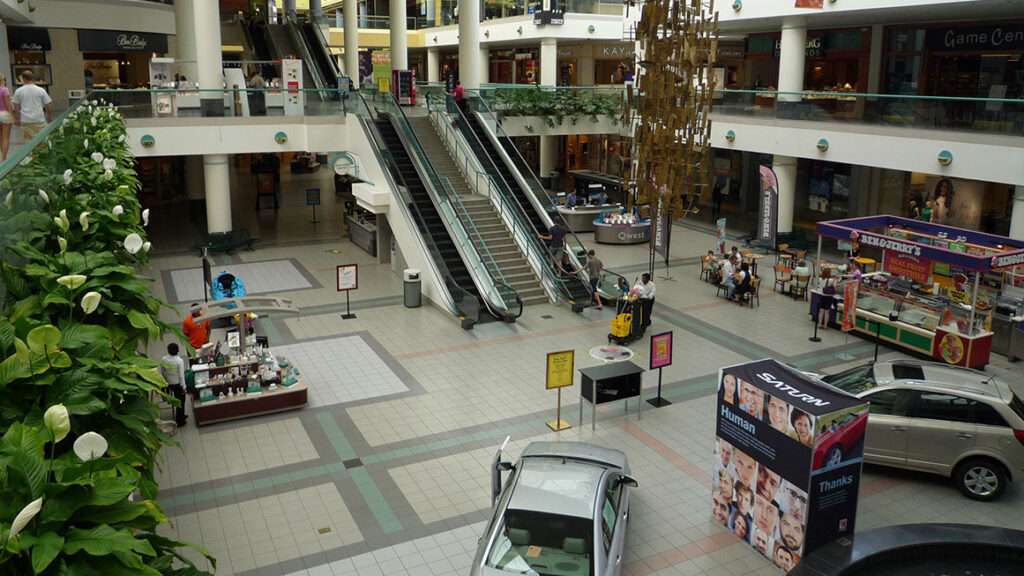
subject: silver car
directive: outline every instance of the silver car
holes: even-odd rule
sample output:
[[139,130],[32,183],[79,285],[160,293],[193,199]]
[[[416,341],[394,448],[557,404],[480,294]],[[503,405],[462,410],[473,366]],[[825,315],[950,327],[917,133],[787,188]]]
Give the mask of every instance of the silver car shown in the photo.
[[1024,474],[1024,394],[986,373],[933,362],[898,360],[863,365],[832,375],[821,377],[824,382],[871,402],[864,451],[864,462],[949,476],[966,496],[979,500],[994,500],[1000,496],[1014,476]]
[[[514,465],[502,460],[502,447],[497,451],[492,472],[492,495],[494,514],[481,539],[470,573],[475,576],[498,576],[509,573],[543,576],[613,576],[621,574],[629,506],[629,491],[638,484],[630,475],[626,455],[620,451],[584,443],[568,442],[532,442],[524,450],[518,463]],[[501,473],[511,472],[502,485]]]

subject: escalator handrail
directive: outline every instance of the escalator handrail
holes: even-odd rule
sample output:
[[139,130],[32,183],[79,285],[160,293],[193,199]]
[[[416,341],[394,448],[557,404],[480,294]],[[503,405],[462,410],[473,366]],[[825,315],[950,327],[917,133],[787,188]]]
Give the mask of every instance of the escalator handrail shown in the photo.
[[338,68],[337,63],[331,56],[328,39],[324,38],[322,29],[316,21],[311,18],[307,21],[313,30],[322,53],[326,57],[324,61],[328,62],[335,77],[340,76],[342,71]]
[[[388,168],[384,170],[385,176],[401,200],[400,204],[403,211],[415,230],[415,234],[424,252],[430,255],[426,264],[432,268],[436,277],[442,280],[445,290],[441,297],[447,296],[447,304],[451,313],[458,317],[469,317],[475,322],[479,320],[479,308],[473,313],[465,309],[464,303],[475,301],[477,298],[461,287],[451,274],[434,240],[426,231],[426,221],[408,192],[408,186],[402,178],[397,163],[385,144],[374,123],[378,118],[373,108],[367,104],[361,93],[357,91],[358,100],[365,112],[367,121],[363,123],[364,129],[371,142],[371,146],[381,165]],[[459,299],[455,298],[453,291],[458,291]]]
[[[531,221],[526,210],[513,190],[512,185],[508,183],[490,156],[484,152],[485,148],[479,138],[469,125],[468,120],[460,107],[454,106],[457,121],[462,123],[468,128],[466,138],[472,137],[470,144],[478,149],[495,170],[497,189],[500,194],[506,190],[510,199],[509,203],[514,207],[517,218],[521,220],[523,228],[526,233],[527,241],[534,250],[544,255],[539,261],[544,273],[554,284],[565,299],[573,301],[573,297],[567,286],[567,281],[559,274],[550,258],[547,248],[541,243],[540,234]],[[444,97],[450,98],[449,94]]]
[[[514,241],[524,250],[528,262],[535,262],[542,280],[542,284],[547,290],[551,299],[557,301],[560,296],[567,296],[568,292],[551,264],[548,250],[540,244],[534,226],[525,221],[519,201],[513,194],[506,195],[493,177],[484,170],[477,152],[469,150],[470,144],[464,135],[465,142],[453,135],[461,132],[453,129],[448,111],[442,115],[441,111],[446,109],[444,94],[432,94],[427,97],[428,113],[434,121],[435,126],[443,129],[443,137],[446,141],[453,140],[452,146],[456,152],[456,162],[460,151],[463,159],[463,174],[468,178],[474,178],[475,187],[478,193],[482,188],[479,183],[481,178],[486,184],[486,196],[496,204],[499,214],[508,216],[508,225]],[[466,122],[464,117],[456,121]]]
[[491,108],[481,92],[478,96],[478,100],[484,107],[486,112],[494,116],[495,136],[499,143],[504,139],[511,145],[507,147],[501,146],[507,153],[510,147],[514,152],[516,156],[509,155],[511,161],[517,165],[519,173],[532,191],[532,195],[541,206],[540,217],[550,226],[558,222],[566,232],[567,242],[570,236],[575,243],[577,250],[570,250],[571,259],[579,268],[584,285],[589,288],[590,284],[587,277],[585,262],[579,262],[577,258],[572,258],[578,250],[586,255],[585,246],[558,211],[556,206],[547,193],[539,179],[522,156],[518,148],[504,130],[495,111]]
[[[292,45],[298,49],[307,64],[306,68],[312,77],[314,84],[318,90],[325,90],[327,87],[321,76],[319,68],[313,59],[309,48],[302,33],[298,28],[298,24],[290,18],[286,17],[284,26],[291,41]],[[324,91],[319,93],[321,100],[325,99]]]
[[[445,215],[442,207],[447,205],[453,214],[444,221],[452,228],[450,232],[454,240],[466,240],[457,242],[465,264],[475,270],[483,270],[478,274],[486,274],[490,286],[483,284],[484,277],[477,286],[489,310],[495,317],[508,318],[511,314],[511,302],[518,299],[518,295],[505,280],[504,276],[488,249],[468,212],[448,180],[438,174],[424,152],[404,112],[392,93],[382,95],[389,107],[397,111],[393,115],[400,126],[399,136],[407,148],[407,153],[411,150],[410,157],[417,161],[429,184],[427,190],[440,214]],[[471,266],[467,259],[473,260],[474,255],[480,266]],[[508,287],[502,294],[501,286]]]

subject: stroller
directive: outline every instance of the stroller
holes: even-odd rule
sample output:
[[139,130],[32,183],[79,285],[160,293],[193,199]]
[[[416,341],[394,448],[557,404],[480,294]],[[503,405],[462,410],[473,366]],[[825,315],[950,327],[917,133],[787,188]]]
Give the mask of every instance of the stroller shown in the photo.
[[618,300],[616,306],[617,312],[611,323],[611,330],[608,336],[608,342],[625,345],[642,337],[645,330],[642,324],[641,302],[636,296],[626,293]]

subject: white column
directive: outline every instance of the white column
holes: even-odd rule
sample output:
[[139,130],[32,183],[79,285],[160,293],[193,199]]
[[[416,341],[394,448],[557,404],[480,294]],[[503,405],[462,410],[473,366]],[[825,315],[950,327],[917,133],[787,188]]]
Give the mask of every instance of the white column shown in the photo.
[[309,0],[309,13],[313,20],[317,21],[321,19],[323,15],[322,2],[321,0]]
[[294,19],[297,14],[296,4],[296,0],[283,0],[284,13],[286,18],[290,18]]
[[797,174],[797,162],[796,158],[775,154],[773,158],[773,163],[772,167],[777,177],[778,183],[778,216],[777,233],[786,234],[793,232],[793,223]]
[[459,50],[459,79],[464,89],[479,89],[480,85],[479,75],[480,67],[478,60],[480,56],[480,0],[458,0]]
[[390,38],[391,64],[393,70],[404,70],[408,69],[408,62],[406,0],[390,0],[389,12],[390,16]]
[[207,227],[207,234],[230,232],[232,228],[231,197],[228,155],[204,155],[203,160],[206,201]]
[[1011,219],[1009,236],[1016,240],[1024,240],[1024,184],[1018,184],[1015,188],[1015,192],[1014,199],[1011,210]]
[[480,73],[479,82],[482,84],[489,82],[489,71],[490,67],[489,60],[489,48],[481,46],[480,51]]
[[200,106],[203,116],[224,116],[223,94],[218,91],[224,90],[219,3],[199,0],[193,3],[192,18],[195,43],[195,53],[197,57],[197,81],[201,90],[212,90],[216,92],[201,92]]
[[557,40],[554,38],[542,38],[540,46],[540,84],[544,86],[557,86],[557,81],[558,68],[557,61]]
[[179,74],[183,75],[191,82],[197,82],[196,43],[193,10],[193,0],[176,0],[174,7],[175,11],[176,59],[181,63],[177,66]]
[[[789,17],[784,19],[781,35],[778,88],[780,92],[801,92],[803,88],[803,83],[805,71],[806,43],[806,20],[802,17]],[[800,101],[800,95],[779,95],[779,101]]]
[[351,79],[353,87],[358,89],[360,85],[358,43],[357,0],[344,0],[343,7],[343,14],[344,24],[343,28],[344,36],[344,52],[345,72]]
[[436,47],[428,48],[427,55],[427,81],[433,83],[441,81],[440,74],[440,49]]

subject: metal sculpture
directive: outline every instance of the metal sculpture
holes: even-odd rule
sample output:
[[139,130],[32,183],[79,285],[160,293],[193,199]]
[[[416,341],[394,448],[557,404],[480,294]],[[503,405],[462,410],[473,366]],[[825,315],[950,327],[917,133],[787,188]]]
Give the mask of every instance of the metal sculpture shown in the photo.
[[636,94],[627,86],[626,119],[634,124],[632,169],[626,177],[627,189],[633,192],[628,200],[630,204],[647,205],[654,211],[662,193],[673,218],[698,212],[699,201],[709,187],[711,162],[710,118],[715,80],[712,73],[718,46],[718,19],[713,0],[648,0],[642,4],[640,21],[636,28],[639,60]]

